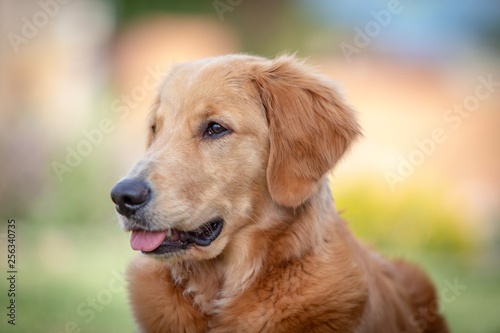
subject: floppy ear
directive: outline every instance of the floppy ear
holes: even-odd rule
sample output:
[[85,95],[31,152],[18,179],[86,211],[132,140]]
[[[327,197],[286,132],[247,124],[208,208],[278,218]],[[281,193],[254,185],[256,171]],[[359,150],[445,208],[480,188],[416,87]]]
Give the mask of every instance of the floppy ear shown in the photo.
[[259,64],[253,79],[258,89],[267,114],[270,134],[270,152],[267,170],[267,179],[269,191],[274,201],[287,207],[297,207],[306,201],[318,188],[320,179],[333,167],[356,137],[361,133],[353,112],[341,99],[333,84],[326,78],[316,74],[302,63],[289,56],[283,56],[271,61]]

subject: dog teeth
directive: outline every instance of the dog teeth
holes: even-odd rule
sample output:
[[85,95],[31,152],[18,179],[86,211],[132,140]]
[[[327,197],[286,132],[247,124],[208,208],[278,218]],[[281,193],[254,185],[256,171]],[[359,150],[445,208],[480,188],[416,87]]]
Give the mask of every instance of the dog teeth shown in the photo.
[[169,238],[172,236],[172,229],[169,228],[167,231],[166,237]]

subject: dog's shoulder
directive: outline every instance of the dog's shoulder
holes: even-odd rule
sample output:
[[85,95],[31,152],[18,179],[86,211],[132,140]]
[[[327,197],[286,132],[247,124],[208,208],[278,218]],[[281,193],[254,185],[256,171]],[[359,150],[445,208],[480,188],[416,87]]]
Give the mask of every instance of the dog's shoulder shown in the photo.
[[226,332],[224,328],[242,328],[249,332],[346,332],[355,330],[364,309],[368,296],[368,286],[363,268],[353,257],[349,242],[344,236],[343,225],[332,225],[332,234],[315,247],[300,257],[280,261],[276,255],[269,257],[262,270],[251,286],[239,295],[225,300],[219,315],[212,319],[215,327],[220,327],[220,332]]

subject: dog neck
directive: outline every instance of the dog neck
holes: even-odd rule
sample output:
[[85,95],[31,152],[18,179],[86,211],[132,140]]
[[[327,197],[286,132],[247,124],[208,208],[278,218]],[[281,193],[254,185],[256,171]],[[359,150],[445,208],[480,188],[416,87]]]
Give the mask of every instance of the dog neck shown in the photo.
[[[173,263],[171,267],[171,274],[176,284],[184,288],[184,293],[189,295],[202,311],[208,315],[213,314],[216,309],[224,306],[226,302],[246,290],[255,280],[264,267],[269,269],[276,265],[280,265],[303,256],[313,251],[324,242],[323,235],[327,234],[327,228],[332,227],[336,220],[337,215],[331,194],[328,181],[325,177],[318,190],[301,207],[291,208],[279,206],[271,200],[267,200],[262,205],[256,216],[251,218],[251,223],[246,223],[247,227],[237,232],[221,255],[211,260]],[[276,258],[280,258],[281,262],[275,262]],[[331,216],[331,219],[324,219],[325,216]]]

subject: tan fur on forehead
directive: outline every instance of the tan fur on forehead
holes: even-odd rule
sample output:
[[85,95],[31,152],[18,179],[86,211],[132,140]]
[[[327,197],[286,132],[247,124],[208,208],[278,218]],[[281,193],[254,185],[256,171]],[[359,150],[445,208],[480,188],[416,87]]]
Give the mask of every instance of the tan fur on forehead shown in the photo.
[[235,59],[222,57],[202,60],[191,63],[176,66],[170,71],[162,85],[157,102],[156,114],[161,116],[166,112],[172,113],[181,112],[190,112],[192,116],[203,112],[208,114],[217,111],[223,107],[227,108],[234,105],[251,104],[257,105],[258,92],[253,88],[249,78],[248,62],[257,60],[247,56],[240,56]]

